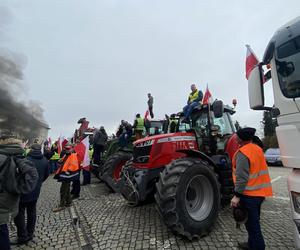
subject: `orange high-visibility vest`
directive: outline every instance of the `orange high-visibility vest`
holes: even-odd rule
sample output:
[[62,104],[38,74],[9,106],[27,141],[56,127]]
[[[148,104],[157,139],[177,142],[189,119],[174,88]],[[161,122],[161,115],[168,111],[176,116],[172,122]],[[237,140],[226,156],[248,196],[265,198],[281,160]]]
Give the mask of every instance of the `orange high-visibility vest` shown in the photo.
[[[56,172],[56,174],[59,174],[65,172],[74,172],[79,171],[80,168],[78,160],[77,153],[74,153],[70,154],[65,162],[62,167],[59,168]],[[63,159],[67,156],[65,155]]]
[[249,172],[249,179],[243,194],[249,196],[258,196],[262,197],[273,196],[272,191],[271,180],[268,172],[268,168],[263,152],[261,148],[255,144],[250,143],[241,147],[235,154],[233,158],[233,178],[234,184],[236,181],[236,156],[238,152],[243,153],[249,160],[250,165]]

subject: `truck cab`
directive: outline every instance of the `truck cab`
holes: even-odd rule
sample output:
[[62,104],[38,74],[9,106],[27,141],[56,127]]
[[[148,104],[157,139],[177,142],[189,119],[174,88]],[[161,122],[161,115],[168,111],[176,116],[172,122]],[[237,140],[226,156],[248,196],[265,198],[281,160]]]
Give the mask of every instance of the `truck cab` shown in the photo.
[[[250,107],[255,110],[271,110],[276,117],[277,115],[278,126],[276,129],[276,134],[278,139],[283,165],[293,169],[288,178],[288,183],[287,183],[290,199],[292,215],[294,223],[294,236],[296,248],[300,250],[300,16],[281,27],[277,31],[271,39],[266,49],[262,62],[255,66],[249,76],[248,83],[249,97]],[[274,98],[274,107],[265,107],[264,102],[264,81],[271,79],[272,83]],[[269,70],[265,75],[263,69],[266,65]]]

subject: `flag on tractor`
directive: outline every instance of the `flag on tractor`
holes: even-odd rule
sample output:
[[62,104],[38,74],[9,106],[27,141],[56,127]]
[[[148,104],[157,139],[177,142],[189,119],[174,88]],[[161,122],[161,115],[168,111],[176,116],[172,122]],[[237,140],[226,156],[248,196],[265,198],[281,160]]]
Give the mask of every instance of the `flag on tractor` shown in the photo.
[[213,102],[213,99],[211,94],[208,88],[208,85],[207,85],[205,93],[203,99],[203,104],[209,104]]

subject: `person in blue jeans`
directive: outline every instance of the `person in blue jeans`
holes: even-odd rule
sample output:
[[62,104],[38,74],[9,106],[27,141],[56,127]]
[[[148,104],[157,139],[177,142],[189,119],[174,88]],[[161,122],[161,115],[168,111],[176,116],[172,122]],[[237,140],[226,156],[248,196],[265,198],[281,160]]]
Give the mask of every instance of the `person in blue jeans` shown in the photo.
[[188,123],[190,115],[193,109],[198,105],[199,105],[203,98],[203,94],[202,91],[198,91],[196,85],[194,84],[191,85],[191,91],[193,91],[189,94],[187,104],[183,109],[184,116],[184,120],[181,122],[186,122]]
[[259,250],[261,249],[265,249],[265,244],[260,224],[260,220],[261,206],[265,198],[266,197],[253,197],[241,196],[240,199],[240,206],[244,207],[247,210],[248,214],[248,218],[245,224],[246,229],[248,233],[248,240],[247,244],[243,243],[239,243],[239,247],[242,249],[255,249]]

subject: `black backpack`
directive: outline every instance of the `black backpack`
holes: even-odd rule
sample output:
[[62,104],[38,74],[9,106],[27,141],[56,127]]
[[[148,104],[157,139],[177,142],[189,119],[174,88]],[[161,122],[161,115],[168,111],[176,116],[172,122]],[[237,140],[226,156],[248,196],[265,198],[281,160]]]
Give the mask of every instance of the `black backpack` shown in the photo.
[[24,158],[20,158],[13,156],[8,155],[0,154],[0,191],[5,191],[12,194],[18,194],[18,195],[31,193],[35,188],[38,181],[38,173],[32,162]]

